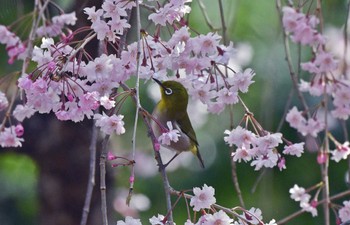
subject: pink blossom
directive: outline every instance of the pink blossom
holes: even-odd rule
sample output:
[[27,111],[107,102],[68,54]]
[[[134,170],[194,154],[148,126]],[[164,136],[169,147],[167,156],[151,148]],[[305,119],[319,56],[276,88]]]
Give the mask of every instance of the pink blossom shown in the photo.
[[24,89],[22,90],[27,90],[31,89],[32,83],[33,83],[31,79],[29,79],[28,74],[27,76],[23,76],[18,79],[18,87]]
[[318,133],[324,130],[325,125],[324,122],[316,118],[310,118],[307,120],[303,117],[301,112],[296,109],[298,108],[294,107],[287,113],[286,120],[290,125],[292,127],[297,129],[303,136],[310,135],[314,137],[316,137]]
[[101,128],[101,131],[105,133],[106,134],[110,135],[114,132],[118,135],[125,133],[124,123],[122,119],[123,119],[124,116],[122,115],[117,115],[107,116],[104,112],[101,114],[96,114],[95,113],[94,118],[96,121],[96,126]]
[[310,212],[313,217],[317,216],[318,215],[316,207],[315,207],[308,202],[300,202],[300,206],[304,211],[309,212]]
[[0,146],[4,148],[7,147],[21,147],[24,140],[23,138],[19,138],[16,133],[15,128],[15,126],[10,126],[12,127],[6,127],[1,131],[0,132]]
[[173,129],[173,125],[171,121],[168,121],[167,124],[168,130],[169,128],[168,132],[165,132],[161,134],[158,138],[158,141],[163,145],[170,145],[172,141],[173,142],[176,142],[180,139],[178,139],[180,136],[180,131],[176,129]]
[[302,143],[298,143],[289,145],[287,145],[284,147],[283,154],[296,155],[294,156],[300,157],[301,155],[304,151],[304,144],[305,144],[303,141]]
[[347,159],[350,154],[350,150],[349,143],[347,140],[344,144],[339,145],[338,144],[336,149],[331,151],[332,156],[331,159],[337,162],[338,162],[342,159]]
[[252,79],[255,75],[255,73],[252,69],[248,68],[243,72],[238,72],[231,78],[233,79],[228,79],[229,83],[232,85],[236,86],[242,93],[246,93],[247,92],[249,87],[255,81],[252,81]]
[[26,118],[30,118],[35,112],[35,110],[31,107],[27,105],[23,105],[18,104],[16,107],[13,112],[13,116],[20,122],[21,122]]
[[193,210],[195,211],[199,211],[202,209],[209,209],[211,205],[215,203],[216,202],[216,198],[214,197],[215,191],[216,190],[212,187],[205,184],[204,185],[202,189],[201,189],[197,187],[193,188],[193,190],[194,196],[191,198],[190,205],[194,207]]
[[82,95],[79,100],[80,100],[78,105],[83,109],[86,110],[94,110],[98,108],[99,106],[99,100],[98,102],[99,97],[99,93],[97,92],[88,92],[84,94],[83,93],[83,97]]
[[254,139],[254,144],[259,152],[259,154],[264,155],[268,154],[272,149],[276,147],[281,143],[282,143],[282,134],[280,133],[268,133],[264,136],[261,136]]
[[90,7],[90,8],[88,7],[84,8],[84,13],[88,15],[88,18],[87,19],[92,21],[93,23],[100,19],[103,14],[103,10],[102,9],[98,9],[96,12],[96,7],[94,6]]
[[148,19],[153,21],[156,25],[158,24],[162,26],[166,26],[166,23],[173,24],[174,21],[180,21],[180,20],[185,14],[189,13],[191,9],[189,6],[185,5],[186,2],[190,2],[192,0],[171,0],[170,2],[166,4],[162,7],[158,9],[156,13],[153,13],[149,15]]
[[228,105],[230,104],[234,104],[238,103],[239,99],[238,98],[238,91],[236,87],[234,86],[232,86],[232,87],[228,89],[226,88],[222,88],[218,93],[217,102],[220,103]]
[[102,81],[107,79],[108,80],[110,76],[110,72],[112,71],[113,67],[112,61],[111,58],[104,54],[99,57],[95,58],[94,61],[88,61],[90,62],[86,65],[85,70],[88,71],[87,78],[88,80],[92,82],[95,81]]
[[343,223],[344,223],[350,220],[350,201],[344,201],[343,203],[344,207],[340,208],[338,212],[339,216],[339,217]]
[[206,83],[204,84],[198,81],[194,82],[193,83],[193,84],[189,90],[189,93],[193,99],[199,99],[202,103],[207,104],[211,100],[214,95],[213,91],[210,89],[212,89],[212,85],[210,83]]
[[247,149],[245,145],[241,146],[243,147],[237,148],[235,152],[233,152],[231,156],[233,156],[233,161],[236,161],[241,162],[241,160],[244,160],[246,162],[251,160],[252,158],[252,154],[250,152],[251,149]]
[[140,219],[135,219],[129,216],[126,216],[125,218],[125,222],[122,220],[117,221],[117,225],[142,225],[142,222],[141,224]]
[[211,113],[215,114],[219,114],[224,111],[225,107],[225,106],[226,105],[221,102],[209,102],[208,104],[207,102],[208,111]]
[[285,159],[286,158],[282,157],[278,160],[278,164],[277,165],[280,171],[283,171],[281,170],[286,169],[285,160]]
[[108,96],[102,96],[100,99],[100,105],[107,109],[108,110],[114,107],[115,107],[115,102],[114,100],[110,100]]
[[211,32],[205,35],[200,35],[196,37],[191,40],[192,42],[193,49],[196,54],[199,54],[203,56],[206,55],[211,55],[217,53],[217,48],[219,45],[221,38],[217,33],[211,33]]
[[[251,224],[257,225],[261,224],[262,216],[262,211],[258,208],[253,207],[248,210],[249,211],[244,211],[242,215],[241,213],[241,217],[246,219],[250,225]],[[243,225],[245,223],[244,221]]]
[[294,106],[287,114],[286,117],[286,121],[289,123],[291,127],[296,128],[303,126],[306,122],[305,118],[303,117],[301,112]]
[[262,167],[271,168],[272,168],[277,165],[278,159],[279,158],[278,154],[273,152],[274,151],[270,151],[265,155],[259,155],[252,161],[250,165],[253,166],[255,166],[255,169],[256,171],[261,169]]
[[303,187],[299,187],[296,183],[289,191],[291,199],[296,200],[294,201],[305,202],[309,202],[309,201],[311,197],[310,195],[306,193],[305,189]]
[[149,221],[151,224],[152,225],[162,225],[166,224],[167,221],[165,221],[165,217],[163,215],[159,214],[158,214],[157,218],[156,216],[153,216],[153,217],[149,219]]
[[213,214],[206,214],[204,217],[204,222],[200,224],[205,225],[232,225],[233,223],[233,219],[228,216],[224,211],[220,210],[221,211],[216,212]]
[[226,134],[229,136],[224,137],[225,142],[230,146],[234,145],[238,147],[245,146],[249,146],[255,139],[256,138],[254,134],[250,131],[246,129],[241,127],[242,126],[237,126],[237,127],[230,131],[229,130],[225,130],[224,134]]
[[24,128],[23,128],[22,124],[17,124],[15,127],[15,132],[17,137],[19,137],[23,136],[24,132]]

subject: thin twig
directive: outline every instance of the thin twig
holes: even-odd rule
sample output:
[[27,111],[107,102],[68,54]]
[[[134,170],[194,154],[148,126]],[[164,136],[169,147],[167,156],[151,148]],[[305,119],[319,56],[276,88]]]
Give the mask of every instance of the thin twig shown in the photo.
[[[163,185],[165,192],[167,210],[168,222],[173,225],[172,203],[171,202],[171,192],[172,188],[171,187],[166,173],[164,164],[163,163],[157,146],[158,142],[157,138],[156,138],[151,126],[148,115],[150,115],[142,106],[140,103],[139,109],[139,113],[141,113],[145,126],[146,124],[147,131],[152,143],[155,155],[155,158],[158,164],[159,170],[163,181]],[[122,83],[119,85],[126,91],[131,91],[131,90],[126,84]],[[137,99],[136,99],[135,95],[132,95],[133,99],[136,104]]]
[[[140,80],[139,74],[140,72],[140,68],[141,42],[141,38],[140,33],[141,29],[140,10],[139,1],[136,1],[136,20],[137,46],[136,68],[136,78],[135,91],[136,93],[134,97],[136,98],[136,110],[135,115],[133,132],[132,141],[132,158],[133,162],[135,160],[136,146],[136,134],[137,130],[138,120],[140,105],[139,86]],[[129,194],[127,200],[127,204],[131,203],[130,202],[133,191],[134,182],[135,176],[135,164],[133,163],[131,167],[131,175],[129,180],[130,184],[129,189]]]
[[101,205],[102,219],[103,225],[108,225],[107,211],[107,207],[106,188],[106,168],[107,152],[107,148],[109,140],[110,135],[106,135],[102,143],[102,146],[100,158],[100,181],[101,201]]
[[89,175],[87,189],[83,210],[81,222],[80,224],[82,225],[86,225],[88,217],[88,215],[90,211],[91,200],[94,186],[95,186],[95,181],[96,161],[96,147],[98,135],[97,128],[94,121],[93,122],[92,131],[90,147],[89,148],[90,154],[89,171]]
[[203,2],[201,1],[203,0],[198,0],[198,4],[201,11],[204,17],[205,21],[207,25],[210,29],[211,30],[219,30],[217,29],[213,26],[211,21],[207,13],[207,10]]
[[[298,86],[298,76],[295,72],[292,62],[288,38],[286,31],[282,27],[283,39],[284,46],[285,52],[286,55],[285,55],[289,70],[294,89],[296,90],[297,94],[298,97],[303,106],[304,110],[306,111],[309,117],[310,117],[309,108],[303,95],[299,89]],[[281,2],[280,0],[276,0],[276,4],[277,10],[279,14],[281,25],[282,26],[282,17],[283,19]]]
[[224,14],[224,12],[222,0],[218,0],[220,13],[221,24],[222,28],[222,33],[223,41],[224,45],[227,45],[227,36],[226,34],[227,30]]
[[349,75],[345,72],[347,72],[347,68],[348,66],[347,62],[348,44],[348,22],[350,15],[350,1],[348,1],[346,16],[344,27],[344,48],[343,65],[343,74],[348,77]]
[[284,123],[285,123],[285,119],[290,107],[294,93],[294,89],[292,87],[288,95],[288,97],[286,101],[286,104],[285,105],[283,114],[279,122],[278,126],[276,130],[276,132],[280,132]]
[[[240,187],[238,178],[237,171],[236,163],[232,158],[231,161],[231,171],[233,183],[236,190],[237,194],[240,204],[241,207],[245,208],[245,204],[244,201]],[[233,150],[232,151],[233,153]]]
[[[299,210],[277,222],[278,225],[281,225],[286,223],[300,215],[306,212],[302,209],[300,210]],[[350,195],[350,190],[348,190],[343,192],[342,192],[330,197],[329,200],[331,201],[344,197],[348,195]],[[324,202],[327,202],[327,199],[323,199],[319,201],[318,201],[316,205],[316,207],[322,204],[324,204]]]

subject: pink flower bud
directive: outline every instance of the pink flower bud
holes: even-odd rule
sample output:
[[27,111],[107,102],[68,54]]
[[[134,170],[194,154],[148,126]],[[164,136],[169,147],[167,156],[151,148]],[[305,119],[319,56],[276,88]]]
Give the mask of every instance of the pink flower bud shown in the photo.
[[135,177],[134,176],[130,176],[129,178],[129,182],[132,183],[134,183]]
[[15,131],[17,137],[21,137],[24,133],[24,129],[22,125],[23,124],[18,124],[17,126],[16,124]]
[[336,218],[336,225],[339,225],[343,222],[339,219],[341,218]]
[[327,158],[327,154],[323,153],[325,152],[320,152],[317,157],[317,160],[318,164],[324,164],[326,162]]
[[70,93],[68,93],[67,96],[69,102],[73,102],[74,100],[74,96]]
[[310,204],[313,208],[316,208],[318,203],[319,202],[315,199],[311,201]]
[[157,143],[154,143],[154,147],[155,151],[159,151],[160,150],[160,146],[159,142],[155,142]]
[[245,218],[249,221],[250,220],[252,220],[252,217],[249,213],[245,212],[244,213]]
[[109,160],[113,160],[117,159],[117,156],[116,156],[110,152],[108,152],[107,160],[108,159]]

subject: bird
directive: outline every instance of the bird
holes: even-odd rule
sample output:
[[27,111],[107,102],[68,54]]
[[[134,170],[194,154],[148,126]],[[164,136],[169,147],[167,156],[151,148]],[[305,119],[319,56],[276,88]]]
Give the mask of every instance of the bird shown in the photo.
[[198,158],[201,167],[204,168],[204,162],[199,151],[199,146],[195,132],[193,128],[187,112],[188,100],[189,97],[187,91],[184,86],[180,83],[176,81],[171,80],[162,82],[157,79],[153,78],[153,79],[160,87],[161,94],[161,98],[155,107],[152,113],[151,127],[154,133],[157,138],[162,135],[164,130],[167,126],[167,122],[169,121],[173,124],[171,125],[178,130],[180,135],[178,142],[171,142],[170,145],[163,145],[167,148],[176,152],[175,156],[165,165],[167,165],[181,153],[183,152],[190,151]]

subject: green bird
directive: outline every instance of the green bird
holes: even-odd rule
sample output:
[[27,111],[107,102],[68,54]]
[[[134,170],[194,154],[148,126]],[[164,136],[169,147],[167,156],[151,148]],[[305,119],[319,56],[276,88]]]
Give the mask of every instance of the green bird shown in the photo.
[[[179,153],[186,151],[191,151],[199,159],[201,167],[204,168],[204,163],[199,151],[198,147],[199,145],[197,140],[196,135],[189,118],[187,111],[188,99],[188,95],[187,91],[184,86],[180,83],[175,81],[168,81],[162,82],[158,80],[153,78],[153,80],[159,84],[161,92],[161,100],[157,104],[152,113],[153,118],[151,122],[151,125],[155,135],[157,137],[161,136],[164,128],[167,128],[167,122],[170,121],[174,127],[180,132],[179,140],[176,142],[171,142],[170,145],[163,146],[174,151],[176,151],[176,155],[165,165],[168,165]],[[163,128],[159,125],[161,124]]]

